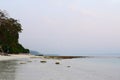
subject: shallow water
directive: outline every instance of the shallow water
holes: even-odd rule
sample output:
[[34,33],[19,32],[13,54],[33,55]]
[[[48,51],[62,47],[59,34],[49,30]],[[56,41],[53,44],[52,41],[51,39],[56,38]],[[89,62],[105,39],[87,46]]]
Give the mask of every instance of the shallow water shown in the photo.
[[85,62],[89,62],[99,64],[107,64],[111,65],[120,66],[120,58],[113,57],[111,58],[88,58],[78,59]]
[[[49,59],[51,60],[47,60],[46,59],[47,63],[40,63],[40,59],[29,59],[9,61],[1,61],[0,64],[0,80],[120,80],[120,59],[118,58],[82,58],[80,59],[75,59],[59,60],[55,60]],[[59,61],[60,63],[61,64],[57,65],[54,63],[56,62]],[[26,64],[20,64],[21,62]]]
[[1,61],[0,64],[0,80],[15,80],[16,67],[17,65],[16,61]]

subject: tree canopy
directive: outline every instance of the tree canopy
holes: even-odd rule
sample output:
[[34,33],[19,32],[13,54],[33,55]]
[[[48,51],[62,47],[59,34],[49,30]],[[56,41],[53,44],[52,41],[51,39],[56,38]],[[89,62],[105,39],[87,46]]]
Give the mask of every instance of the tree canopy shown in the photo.
[[20,27],[22,27],[18,20],[17,20],[13,18],[7,16],[9,15],[6,15],[6,12],[0,10],[0,45],[5,53],[9,52],[10,53],[29,53],[29,49],[25,49],[19,42],[18,40],[19,38],[19,33],[22,32],[22,28]]

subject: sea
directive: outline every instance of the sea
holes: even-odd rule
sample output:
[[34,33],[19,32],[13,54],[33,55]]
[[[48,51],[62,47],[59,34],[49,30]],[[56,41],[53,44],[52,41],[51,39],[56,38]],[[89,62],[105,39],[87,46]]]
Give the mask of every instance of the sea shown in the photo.
[[[42,59],[36,58],[22,59],[16,60],[0,61],[0,80],[120,80],[120,57],[112,56],[114,57],[103,57],[85,58],[67,59],[56,60],[52,59]],[[47,62],[46,63],[42,63],[39,61],[43,60]],[[60,64],[55,64],[55,62],[60,62]]]

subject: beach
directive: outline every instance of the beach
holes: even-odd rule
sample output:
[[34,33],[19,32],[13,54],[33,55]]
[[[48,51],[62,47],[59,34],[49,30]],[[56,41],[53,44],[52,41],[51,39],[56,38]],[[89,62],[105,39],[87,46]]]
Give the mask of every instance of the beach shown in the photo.
[[33,56],[34,55],[24,54],[9,54],[8,56],[4,56],[0,55],[0,61],[11,60],[13,60],[25,58],[29,58]]
[[[119,77],[120,71],[120,59],[118,58],[83,58],[65,59],[48,59],[43,57],[37,58],[28,56],[24,56],[24,57],[21,55],[20,59],[16,61],[15,58],[11,60],[5,61],[7,62],[1,61],[0,62],[0,80],[35,80],[120,80],[120,75]],[[4,65],[8,67],[4,67],[1,65]],[[13,57],[19,57],[14,55]],[[57,61],[60,64],[56,64]],[[22,62],[23,64],[20,63]]]

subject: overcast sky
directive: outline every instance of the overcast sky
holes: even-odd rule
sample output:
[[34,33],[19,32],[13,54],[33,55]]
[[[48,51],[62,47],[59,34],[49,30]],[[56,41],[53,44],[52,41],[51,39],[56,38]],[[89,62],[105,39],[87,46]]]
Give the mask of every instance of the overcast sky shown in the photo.
[[120,0],[0,0],[0,9],[2,10],[6,10],[9,14],[12,17],[19,20],[22,25],[23,31],[20,35],[20,39],[19,40],[22,45],[26,48],[30,48],[29,49],[38,51],[44,54],[49,54],[70,55],[79,55],[106,54],[120,54]]

